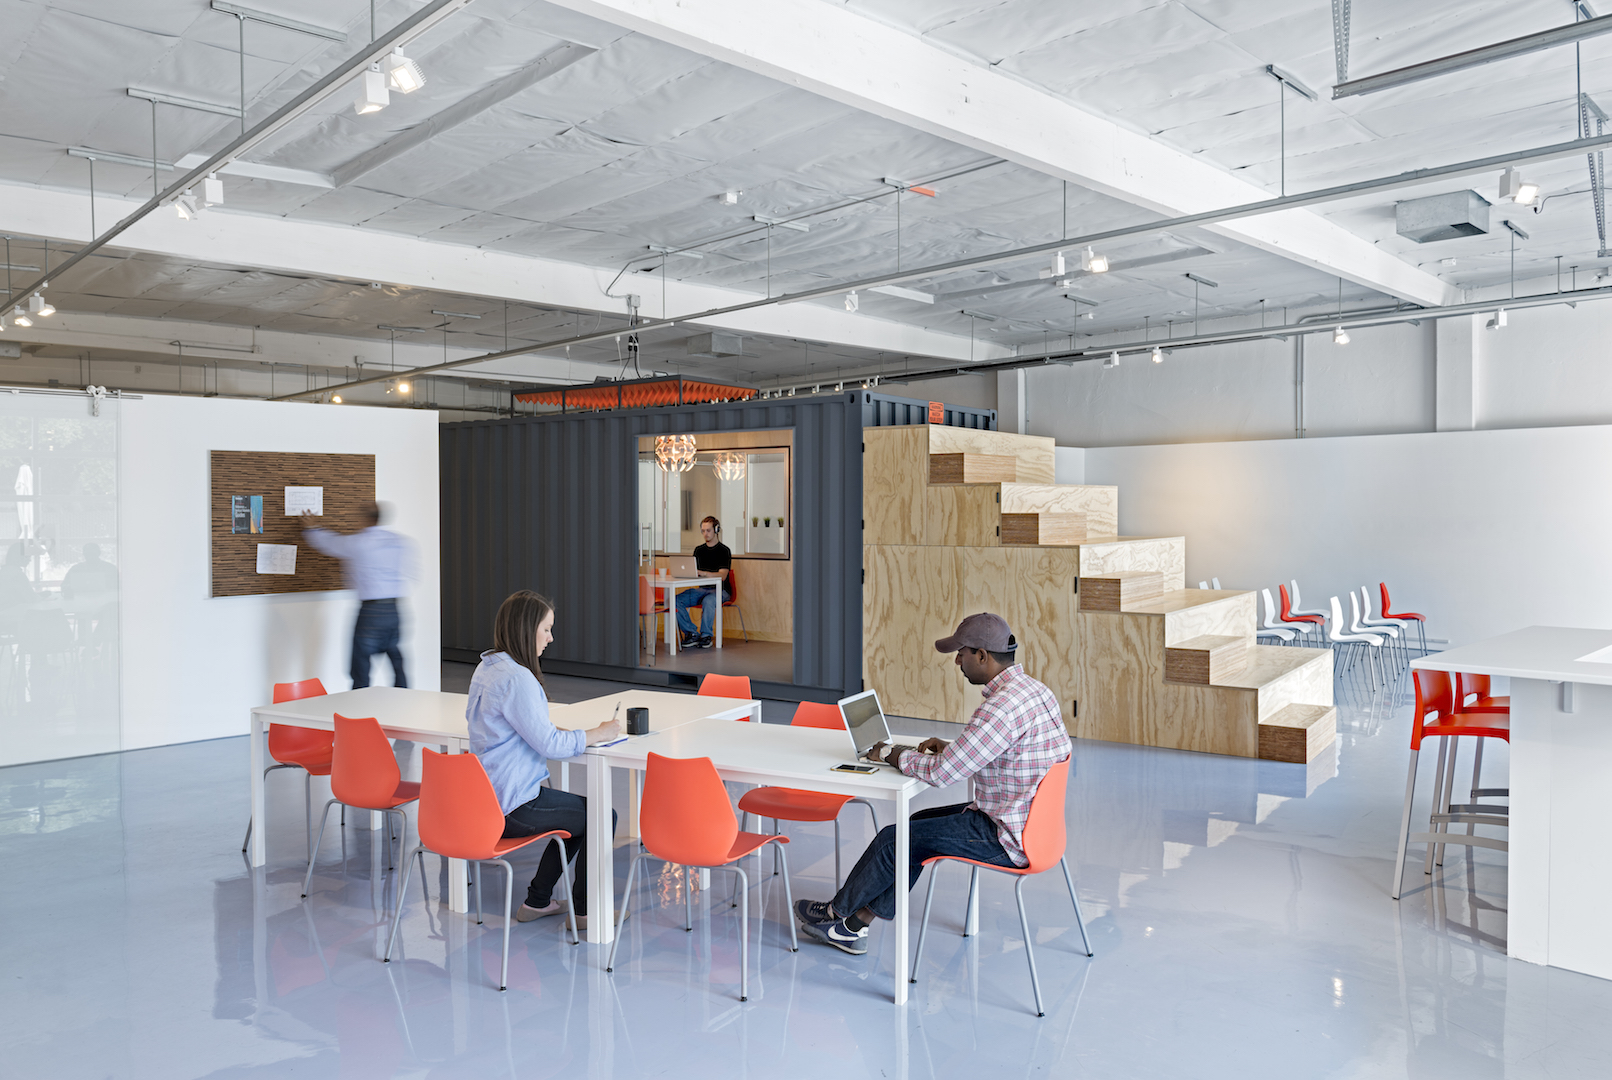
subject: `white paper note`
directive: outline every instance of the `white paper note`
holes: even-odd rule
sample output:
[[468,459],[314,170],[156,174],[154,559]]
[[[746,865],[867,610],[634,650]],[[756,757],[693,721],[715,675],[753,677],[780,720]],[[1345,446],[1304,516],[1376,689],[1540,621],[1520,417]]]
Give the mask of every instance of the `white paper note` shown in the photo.
[[288,486],[284,488],[285,498],[285,516],[299,516],[306,511],[318,516],[323,516],[323,488],[319,486]]
[[297,545],[257,544],[257,562],[256,573],[261,574],[294,574],[296,569]]

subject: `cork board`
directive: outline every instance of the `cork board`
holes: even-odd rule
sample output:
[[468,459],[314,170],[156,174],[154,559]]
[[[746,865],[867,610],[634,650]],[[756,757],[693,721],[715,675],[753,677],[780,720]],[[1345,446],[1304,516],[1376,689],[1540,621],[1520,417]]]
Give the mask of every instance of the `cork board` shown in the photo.
[[[365,527],[364,506],[375,501],[375,455],[210,451],[211,595],[215,597],[338,590],[344,587],[340,562],[317,552],[303,540],[300,518],[284,516],[284,488],[290,486],[316,486],[324,488],[322,527],[347,534]],[[297,545],[296,572],[289,575],[256,573],[258,544]],[[255,496],[263,497],[262,533],[232,533],[232,496]]]

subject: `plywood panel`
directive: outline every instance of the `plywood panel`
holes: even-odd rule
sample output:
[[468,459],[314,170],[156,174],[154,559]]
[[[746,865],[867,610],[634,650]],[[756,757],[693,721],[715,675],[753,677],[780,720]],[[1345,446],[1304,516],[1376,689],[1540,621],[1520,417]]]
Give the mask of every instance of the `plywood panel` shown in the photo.
[[1016,478],[1017,459],[1010,455],[955,454],[929,454],[929,484],[961,484],[1013,482]]
[[1063,513],[1082,513],[1086,514],[1088,536],[1108,538],[1114,536],[1117,530],[1118,488],[1110,486],[1086,485],[1056,485],[1015,483],[1001,485],[1001,504],[1004,513],[1058,512]]
[[1164,676],[1165,681],[1210,685],[1222,682],[1228,675],[1240,671],[1246,665],[1249,640],[1242,637],[1218,635],[1204,635],[1173,644],[1166,640]]
[[1138,605],[1158,597],[1162,590],[1162,576],[1155,572],[1140,572],[1120,571],[1097,577],[1081,576],[1079,583],[1079,605],[1082,610],[1094,612],[1118,612],[1132,610]]
[[1067,725],[1077,693],[1077,647],[1075,618],[1076,598],[1074,590],[1078,565],[1077,549],[1004,549],[1006,583],[999,610],[1019,642],[1018,658],[1027,673],[1046,684],[1059,699]]
[[1259,715],[1261,719],[1272,716],[1290,704],[1329,705],[1333,704],[1333,655],[1330,649],[1317,649],[1256,645],[1249,650],[1249,661],[1244,670],[1224,680],[1226,686],[1259,687]]
[[1055,442],[1053,438],[983,430],[927,425],[929,453],[969,453],[999,455],[1010,454],[1017,458],[1017,481],[1027,483],[1053,484],[1055,480]]
[[1184,589],[1185,537],[1126,537],[1104,542],[1087,542],[1081,546],[1081,576],[1101,576],[1112,571],[1160,571],[1164,577],[1164,588],[1166,592]]
[[1259,755],[1260,759],[1307,764],[1314,760],[1335,741],[1336,725],[1336,707],[1292,704],[1259,725]]
[[[340,562],[317,552],[303,540],[300,519],[284,516],[284,488],[291,485],[324,487],[324,514],[319,527],[349,534],[367,526],[366,510],[375,500],[375,455],[210,451],[211,595],[215,597],[339,590],[344,587]],[[256,573],[257,546],[261,543],[297,546],[296,573],[289,575],[264,575]],[[262,534],[231,533],[231,497],[238,495],[263,497]]]
[[1166,623],[1166,645],[1205,635],[1224,635],[1244,638],[1252,647],[1256,627],[1255,594],[1248,592],[1201,590],[1179,590],[1159,598],[1156,602],[1143,606],[1144,610],[1163,609]]
[[933,546],[961,547],[994,547],[999,545],[998,529],[1000,516],[997,501],[997,488],[993,485],[931,485],[924,488],[925,522],[924,543]]
[[1082,513],[1002,513],[1000,517],[1000,544],[1005,545],[1030,545],[1077,546],[1087,537],[1086,515]]
[[924,425],[863,429],[863,473],[864,477],[863,544],[912,545],[924,543],[928,440]]
[[[738,606],[743,608],[743,626],[748,628],[751,639],[784,642],[792,641],[793,626],[793,572],[791,560],[739,559],[733,561],[732,571],[738,587]],[[724,639],[743,638],[740,616],[733,606],[724,610]]]

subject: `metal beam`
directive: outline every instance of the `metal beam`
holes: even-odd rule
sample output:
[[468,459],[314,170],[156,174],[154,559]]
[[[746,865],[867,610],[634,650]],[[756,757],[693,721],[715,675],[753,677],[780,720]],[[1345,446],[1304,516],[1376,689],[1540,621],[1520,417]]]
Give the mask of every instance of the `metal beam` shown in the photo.
[[348,36],[345,32],[331,29],[232,3],[221,0],[212,0],[211,9],[243,19],[344,43]]
[[217,103],[135,87],[128,87],[126,92],[129,97],[199,111],[238,118],[243,114],[238,106]]
[[[250,130],[240,135],[106,231],[92,240],[59,265],[18,291],[25,296],[48,285],[48,274],[60,275],[124,232],[175,196],[275,135],[322,102],[342,89],[350,79],[387,55],[395,45],[404,44],[468,4],[472,0],[432,0],[408,18],[338,66]],[[0,314],[8,313],[17,307],[17,303],[7,303]]]
[[1385,72],[1340,83],[1333,88],[1333,100],[1367,94],[1578,41],[1612,32],[1612,14],[1562,26]]

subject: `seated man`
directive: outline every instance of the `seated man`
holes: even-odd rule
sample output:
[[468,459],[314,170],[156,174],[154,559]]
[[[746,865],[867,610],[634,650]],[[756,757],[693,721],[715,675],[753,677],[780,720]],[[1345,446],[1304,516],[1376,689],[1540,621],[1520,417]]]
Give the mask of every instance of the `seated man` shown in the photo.
[[[893,764],[902,772],[938,788],[974,777],[975,802],[923,810],[911,816],[908,889],[917,883],[925,859],[941,855],[960,856],[980,862],[1019,867],[1029,865],[1020,841],[1033,797],[1048,768],[1070,756],[1071,746],[1056,697],[1045,685],[1026,675],[1014,658],[1015,641],[1006,622],[998,614],[982,613],[966,617],[952,636],[935,642],[937,652],[952,652],[968,683],[984,686],[984,699],[956,740],[925,739],[917,752],[874,747],[869,756]],[[866,952],[867,927],[875,917],[890,920],[895,915],[895,826],[886,826],[869,845],[831,902],[800,900],[795,914],[807,936],[856,956]]]
[[[712,629],[717,603],[715,585],[678,590],[676,602],[678,624],[681,632],[679,648],[704,648],[712,646]],[[732,562],[731,549],[717,539],[722,531],[720,521],[711,515],[701,520],[701,532],[705,542],[695,547],[693,553],[699,578],[716,578],[721,584],[721,602],[725,602],[733,595],[727,581]],[[689,611],[694,606],[702,607],[701,622],[697,632]]]

